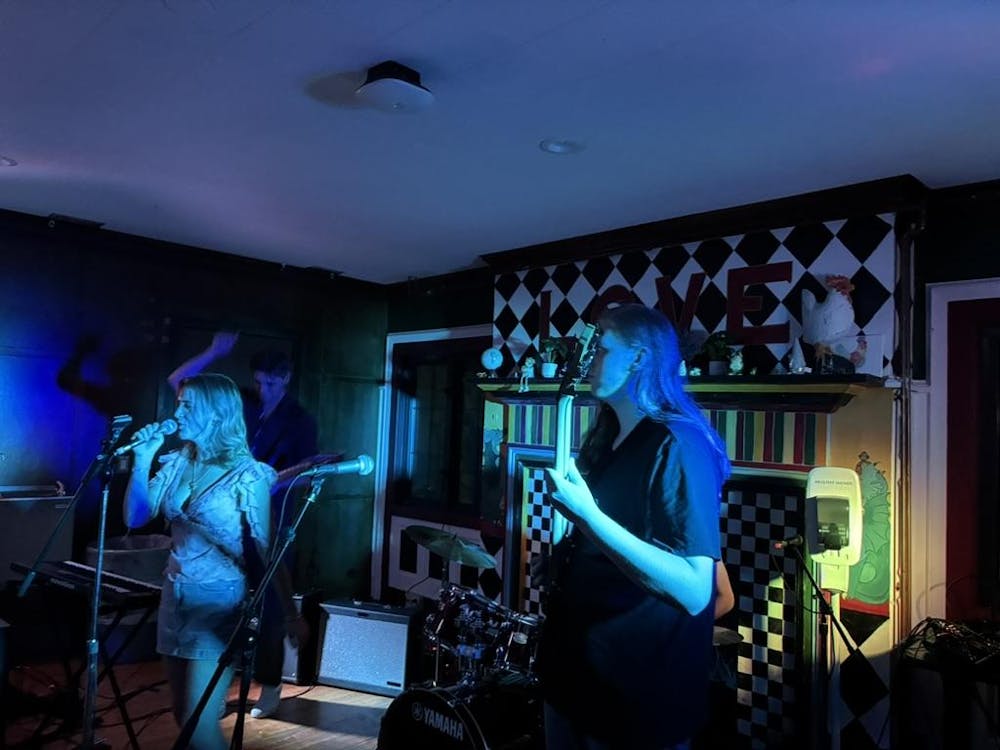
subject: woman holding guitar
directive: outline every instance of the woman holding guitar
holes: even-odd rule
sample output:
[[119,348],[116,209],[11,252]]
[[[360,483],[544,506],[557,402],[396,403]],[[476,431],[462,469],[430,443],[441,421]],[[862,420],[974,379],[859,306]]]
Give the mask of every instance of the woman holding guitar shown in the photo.
[[716,561],[720,558],[718,502],[730,467],[723,443],[682,388],[678,339],[670,322],[659,312],[638,304],[607,309],[598,321],[601,333],[589,376],[593,394],[603,403],[596,423],[584,441],[577,464],[570,461],[565,472],[549,470],[552,503],[574,529],[555,547],[552,563],[556,575],[547,606],[538,661],[545,700],[545,729],[548,750],[654,749],[684,748],[706,717],[712,653]]

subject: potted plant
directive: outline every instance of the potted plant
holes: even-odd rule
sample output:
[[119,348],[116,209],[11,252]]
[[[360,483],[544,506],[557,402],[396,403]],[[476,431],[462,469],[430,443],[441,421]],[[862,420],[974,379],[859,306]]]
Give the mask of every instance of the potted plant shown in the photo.
[[708,375],[723,375],[727,373],[731,354],[730,346],[725,331],[719,331],[708,336],[702,347],[702,352],[708,360]]
[[545,337],[540,342],[541,373],[543,378],[555,378],[558,371],[559,365],[564,363],[569,354],[571,345],[571,339],[559,337]]

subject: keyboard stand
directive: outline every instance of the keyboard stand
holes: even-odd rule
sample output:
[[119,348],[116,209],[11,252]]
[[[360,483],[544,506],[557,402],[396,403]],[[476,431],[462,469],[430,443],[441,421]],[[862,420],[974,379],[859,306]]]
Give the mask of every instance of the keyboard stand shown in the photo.
[[[110,623],[102,627],[98,640],[98,651],[101,661],[101,667],[97,680],[98,684],[106,678],[114,696],[114,701],[133,750],[140,750],[139,742],[126,706],[129,696],[124,695],[113,668],[125,651],[133,642],[143,625],[147,623],[158,606],[158,597],[145,596],[143,605],[139,605],[137,601],[122,597],[115,603],[105,603],[100,606],[104,615],[113,615]],[[125,617],[136,612],[142,613],[130,631],[112,652],[108,651],[108,640],[118,629]],[[49,709],[33,734],[30,742],[43,745],[47,738],[42,735],[54,717]],[[74,673],[65,664],[69,685],[79,693],[81,682],[87,667],[86,660]],[[46,584],[65,590],[66,586],[60,580],[57,574],[42,568],[41,575]],[[70,588],[78,593],[84,593],[77,587]],[[11,567],[18,570],[21,565],[15,564]],[[149,687],[154,687],[166,681],[160,681]],[[86,566],[75,566],[84,571]],[[108,576],[122,580],[127,580],[120,577]]]
[[[127,699],[124,698],[114,671],[113,666],[136,637],[142,627],[149,619],[156,608],[156,604],[152,604],[146,607],[141,617],[110,656],[107,651],[106,644],[107,639],[120,623],[126,613],[123,608],[119,608],[112,623],[105,629],[104,636],[99,639],[99,651],[103,667],[98,677],[98,684],[106,677],[112,689],[118,709],[131,745],[135,750],[139,750],[139,743],[126,708]],[[85,667],[81,667],[76,676],[77,685],[82,676]]]

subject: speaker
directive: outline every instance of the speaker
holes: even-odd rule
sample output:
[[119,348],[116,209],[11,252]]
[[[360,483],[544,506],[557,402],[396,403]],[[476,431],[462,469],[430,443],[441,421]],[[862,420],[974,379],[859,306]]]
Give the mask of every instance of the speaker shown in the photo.
[[284,641],[284,657],[282,673],[282,681],[299,685],[313,685],[316,680],[317,645],[319,641],[320,601],[322,597],[319,591],[302,594],[294,594],[295,608],[303,617],[309,628],[309,637],[307,642],[296,646],[285,636]]
[[[7,581],[20,579],[20,575],[11,571],[10,563],[17,562],[30,566],[45,545],[63,513],[69,505],[70,497],[0,497],[0,589]],[[48,551],[47,558],[53,560],[66,560],[72,558],[73,530],[73,519],[69,518],[64,525]]]
[[321,604],[322,643],[318,681],[325,685],[340,687],[388,696],[396,696],[404,690],[416,650],[413,645],[417,639],[411,637],[411,629],[416,620],[416,610],[369,603],[328,601]]

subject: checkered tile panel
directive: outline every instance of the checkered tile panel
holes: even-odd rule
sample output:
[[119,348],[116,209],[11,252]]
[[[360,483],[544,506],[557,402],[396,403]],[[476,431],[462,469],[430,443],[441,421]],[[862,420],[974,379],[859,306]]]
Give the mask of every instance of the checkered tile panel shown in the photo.
[[[693,275],[706,274],[691,325],[692,329],[713,332],[725,329],[729,271],[746,267],[786,262],[791,263],[791,280],[748,286],[745,293],[758,298],[760,310],[744,313],[744,326],[779,325],[789,321],[792,337],[801,333],[801,291],[808,289],[822,302],[827,292],[823,282],[827,275],[843,275],[851,278],[855,323],[852,333],[863,333],[868,337],[869,357],[875,357],[874,374],[888,374],[895,340],[894,288],[895,284],[895,243],[891,229],[895,216],[889,214],[792,227],[628,253],[497,275],[495,282],[494,309],[494,338],[506,358],[501,371],[511,374],[525,355],[537,356],[543,306],[547,304],[550,336],[576,335],[598,296],[615,286],[625,287],[647,306],[656,306],[663,295],[671,298],[664,301],[680,312]],[[743,360],[765,374],[790,351],[790,343],[745,347]],[[658,287],[658,279],[670,277],[666,291]]]
[[738,630],[744,641],[738,645],[737,670],[737,731],[755,750],[788,746],[804,729],[795,724],[799,708],[807,698],[799,693],[805,684],[799,682],[802,672],[800,573],[795,556],[772,550],[774,541],[791,537],[802,532],[802,493],[738,487],[729,490],[722,506],[720,523],[725,561],[730,571],[738,571],[734,581]]
[[525,490],[522,505],[523,541],[521,567],[523,577],[520,601],[520,609],[524,612],[544,615],[544,608],[541,598],[541,591],[532,585],[530,573],[530,562],[535,556],[548,550],[551,545],[551,530],[552,508],[546,498],[546,484],[543,468],[533,467],[525,470],[524,486]]

